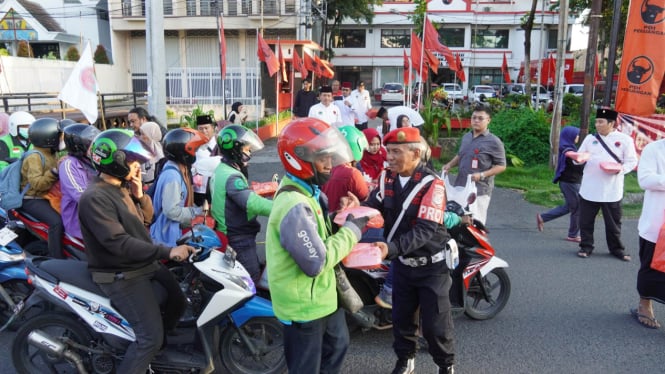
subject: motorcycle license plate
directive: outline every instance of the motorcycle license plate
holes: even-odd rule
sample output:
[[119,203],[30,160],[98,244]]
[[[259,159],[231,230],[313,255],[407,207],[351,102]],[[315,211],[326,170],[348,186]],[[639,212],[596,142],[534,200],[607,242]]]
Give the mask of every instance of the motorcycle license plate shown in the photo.
[[14,231],[7,227],[3,227],[0,231],[0,245],[5,246],[18,237],[18,236]]

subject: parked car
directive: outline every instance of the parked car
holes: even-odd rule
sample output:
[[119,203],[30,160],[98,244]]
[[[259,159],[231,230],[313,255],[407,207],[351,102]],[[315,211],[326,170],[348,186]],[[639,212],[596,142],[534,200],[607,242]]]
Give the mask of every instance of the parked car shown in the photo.
[[[549,91],[543,86],[539,84],[531,84],[532,100],[542,103],[545,102],[545,103],[551,100],[551,95]],[[525,89],[526,84],[522,83],[511,83],[513,84],[508,84],[503,87],[503,96],[514,94],[524,95],[526,88]]]
[[569,85],[564,85],[563,92],[564,96],[566,94],[572,94],[576,96],[583,96],[584,86],[583,84],[567,84]]
[[454,100],[455,103],[459,103],[463,102],[465,98],[462,89],[459,84],[451,83],[444,83],[440,85],[442,86],[444,91],[448,94],[448,99],[450,100]]
[[489,98],[496,98],[496,93],[495,89],[491,86],[487,85],[476,85],[470,89],[469,93],[468,98],[469,103],[476,103],[485,102]]
[[[412,98],[413,102],[416,103],[421,92],[420,82],[416,82],[413,89]],[[431,83],[430,89],[430,93],[431,92],[439,87],[439,85],[435,83]]]
[[398,105],[403,105],[405,100],[404,95],[404,86],[400,83],[385,83],[381,91],[381,106],[388,102],[396,102],[400,104]]

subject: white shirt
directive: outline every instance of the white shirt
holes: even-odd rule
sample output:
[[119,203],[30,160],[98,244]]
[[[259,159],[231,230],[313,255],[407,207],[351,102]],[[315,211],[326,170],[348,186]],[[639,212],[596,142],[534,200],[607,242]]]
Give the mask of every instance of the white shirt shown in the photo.
[[350,125],[355,125],[356,115],[352,108],[352,100],[350,96],[346,96],[348,97],[343,97],[343,99],[332,102],[339,108],[341,116],[341,123],[343,126]]
[[585,138],[578,151],[579,152],[590,152],[590,159],[585,164],[584,171],[579,193],[581,197],[589,201],[598,202],[616,202],[622,199],[624,191],[624,175],[634,169],[637,165],[637,158],[633,140],[632,138],[616,130],[611,132],[606,136],[601,136],[607,146],[622,161],[622,171],[617,174],[611,174],[602,170],[600,166],[600,162],[609,162],[616,163],[616,161],[603,147],[595,136],[590,134]]
[[371,104],[371,100],[369,92],[370,91],[364,90],[361,92],[356,89],[350,95],[353,101],[352,107],[358,119],[358,123],[363,123],[368,122],[369,119],[366,113],[372,108]]
[[[196,157],[197,161],[202,159],[211,157],[213,151],[216,145],[216,133],[209,141],[206,145],[200,146],[196,152]],[[199,193],[205,193],[207,188],[209,177],[205,176],[202,176],[202,181],[201,185],[193,184],[193,188],[194,192]],[[199,174],[194,166],[191,174],[195,175]]]
[[321,102],[312,106],[309,111],[308,117],[316,118],[321,120],[325,122],[330,125],[337,125],[342,123],[342,119],[341,115],[340,110],[337,106],[331,103],[330,105],[326,107]]
[[642,211],[638,225],[639,236],[651,242],[656,243],[660,229],[665,222],[665,139],[661,139],[647,145],[643,150],[639,161],[638,172],[638,181],[641,188],[645,190]]

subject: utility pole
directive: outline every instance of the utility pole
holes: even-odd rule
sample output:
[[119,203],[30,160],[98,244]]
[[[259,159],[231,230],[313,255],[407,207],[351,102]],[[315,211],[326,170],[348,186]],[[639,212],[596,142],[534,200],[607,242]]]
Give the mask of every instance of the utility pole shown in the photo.
[[601,14],[602,4],[602,0],[592,0],[592,5],[590,15],[588,45],[585,66],[584,87],[585,87],[582,100],[582,104],[580,116],[580,132],[579,137],[580,141],[584,139],[588,133],[590,113],[594,88],[594,80],[595,74],[594,69],[595,63],[595,59],[597,52],[597,45],[599,25]]
[[603,106],[610,107],[613,88],[613,79],[615,67],[617,44],[617,36],[619,32],[621,8],[622,2],[619,0],[614,0],[614,15],[612,24],[608,59],[607,72],[605,80],[605,94],[603,100]]
[[[568,37],[568,0],[561,0],[559,4],[559,24],[557,50],[557,61],[556,66],[557,76],[555,82],[555,95],[554,110],[552,118],[552,124],[550,132],[550,158],[549,163],[550,167],[556,167],[558,159],[559,138],[561,126],[561,119],[563,100],[563,89],[565,66],[566,48]],[[539,92],[539,86],[536,91]]]
[[155,116],[162,125],[166,127],[166,92],[165,49],[163,19],[163,1],[146,1],[146,46],[148,89],[148,110],[151,115]]

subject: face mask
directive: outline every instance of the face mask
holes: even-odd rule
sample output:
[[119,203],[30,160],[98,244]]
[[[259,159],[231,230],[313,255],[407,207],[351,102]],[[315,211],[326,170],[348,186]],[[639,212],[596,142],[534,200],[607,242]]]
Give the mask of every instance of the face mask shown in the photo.
[[66,145],[64,141],[65,140],[61,140],[59,143],[58,147],[58,151],[62,151],[66,149]]
[[28,128],[19,128],[18,130],[18,134],[22,137],[26,139],[28,139]]

